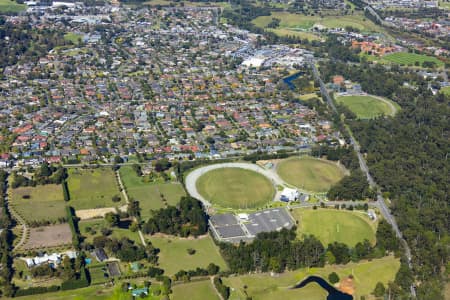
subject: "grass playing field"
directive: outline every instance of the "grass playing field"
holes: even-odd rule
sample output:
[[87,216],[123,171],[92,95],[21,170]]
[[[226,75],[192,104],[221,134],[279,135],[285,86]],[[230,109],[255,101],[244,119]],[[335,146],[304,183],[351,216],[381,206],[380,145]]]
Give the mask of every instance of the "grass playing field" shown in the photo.
[[200,177],[196,184],[198,190],[200,194],[212,203],[227,208],[253,208],[262,206],[272,200],[275,193],[275,189],[269,179],[256,172],[239,168],[222,168],[210,171]]
[[[210,236],[194,239],[184,239],[173,237],[159,237],[153,236],[149,239],[154,246],[160,249],[159,258],[159,267],[164,269],[166,275],[172,275],[182,269],[186,271],[202,267],[206,268],[211,262],[219,266],[221,270],[227,269],[226,264],[220,254],[218,249]],[[189,255],[187,251],[190,248],[197,250],[194,255]]]
[[292,211],[293,217],[299,221],[297,233],[300,238],[303,234],[311,234],[318,238],[326,248],[328,244],[336,241],[344,243],[352,247],[358,243],[364,241],[366,239],[375,244],[375,235],[376,225],[364,214],[360,212],[354,212],[331,209],[319,209],[315,210],[309,209],[296,209]]
[[[77,209],[83,209],[109,207],[119,206],[124,204],[121,193],[120,193],[114,172],[108,168],[97,168],[95,169],[69,169],[68,185],[70,194],[70,198],[69,205]],[[122,198],[120,202],[113,202],[112,197],[116,195]]]
[[301,158],[295,157],[280,161],[277,166],[277,172],[282,179],[288,183],[304,190],[315,192],[326,192],[331,186],[339,181],[345,174],[343,169],[330,161],[329,161],[306,156]]
[[179,201],[181,197],[186,195],[186,194],[181,184],[177,183],[147,183],[143,181],[141,177],[137,176],[132,167],[126,166],[119,170],[122,181],[127,190],[128,196],[139,201],[141,212],[141,217],[144,219],[148,218],[151,214],[151,210],[156,210],[165,207],[161,194],[162,194],[168,205],[176,205]]
[[211,300],[220,299],[214,289],[210,280],[201,281],[195,282],[185,284],[177,285],[172,288],[173,292],[171,299],[176,300],[182,300],[186,299],[193,300],[207,300],[205,299]]
[[278,28],[274,29],[270,28],[267,30],[269,30],[273,32],[279,36],[293,36],[298,37],[302,39],[306,39],[310,41],[316,40],[320,40],[320,37],[317,35],[309,32],[286,28]]
[[[326,279],[331,272],[336,272],[342,280],[352,274],[354,277],[355,290],[354,299],[360,299],[361,296],[368,298],[373,291],[377,282],[382,282],[386,286],[389,281],[393,281],[400,265],[399,260],[391,256],[378,259],[356,263],[350,263],[346,265],[328,265],[323,268],[318,268],[302,269],[283,273],[276,277],[273,277],[268,274],[255,274],[224,278],[224,283],[234,289],[229,300],[246,299],[244,291],[254,300],[296,300],[300,299],[317,300],[321,300],[325,299],[327,294],[316,284],[310,284],[301,289],[291,290],[290,287],[302,280],[306,277],[312,275],[322,276]],[[243,286],[247,286],[246,290]]]
[[437,67],[443,67],[444,63],[435,57],[420,54],[401,52],[397,52],[399,53],[388,54],[390,55],[383,56],[382,60],[403,65],[415,66],[416,61],[417,62],[422,66],[422,63],[426,61],[430,62],[434,62]]
[[377,117],[381,115],[394,115],[399,108],[397,104],[389,100],[381,98],[369,96],[361,95],[353,95],[351,96],[345,96],[337,97],[336,100],[337,103],[343,104],[349,108],[358,118],[363,119],[371,119]]
[[[66,213],[65,209],[66,203],[63,199],[62,189],[61,185],[47,184],[49,185],[39,185],[35,187],[20,187],[16,189],[11,189],[12,196],[10,205],[12,205],[17,212],[19,214],[28,222],[46,220],[55,221],[59,218],[63,218],[66,217]],[[29,200],[25,198],[29,196]]]
[[356,14],[349,16],[326,16],[322,18],[319,16],[307,16],[300,14],[295,14],[284,12],[272,12],[271,16],[261,16],[251,21],[258,27],[265,28],[271,22],[272,18],[277,18],[281,20],[279,28],[282,29],[309,29],[316,24],[320,24],[329,28],[334,28],[338,27],[342,28],[349,26],[356,28],[362,31],[384,32],[384,30],[366,18],[361,14]]
[[28,7],[24,4],[19,4],[15,1],[7,0],[0,0],[0,13],[13,12],[20,12],[26,9]]

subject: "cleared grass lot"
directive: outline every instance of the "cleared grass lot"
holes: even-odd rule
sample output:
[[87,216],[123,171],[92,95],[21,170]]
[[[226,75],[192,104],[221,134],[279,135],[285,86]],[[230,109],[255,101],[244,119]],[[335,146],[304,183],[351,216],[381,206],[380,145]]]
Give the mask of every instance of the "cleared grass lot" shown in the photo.
[[425,55],[421,54],[402,52],[397,52],[399,53],[395,53],[383,56],[382,60],[403,65],[409,65],[414,66],[416,62],[420,64],[421,67],[424,62],[434,62],[437,67],[443,67],[444,63],[435,57]]
[[341,96],[336,98],[336,102],[344,105],[348,107],[358,118],[363,119],[371,119],[383,115],[388,115],[393,116],[399,108],[397,104],[389,100],[376,97],[369,96],[363,95],[354,95],[350,96]]
[[[246,299],[244,291],[254,300],[297,300],[301,299],[316,300],[322,300],[326,298],[326,292],[316,284],[310,284],[303,288],[294,290],[288,288],[292,286],[310,275],[315,275],[320,276],[326,279],[331,272],[336,272],[342,280],[350,275],[354,275],[354,282],[355,290],[354,299],[360,299],[361,296],[366,296],[366,299],[370,299],[377,282],[381,282],[386,286],[389,281],[393,281],[400,266],[399,259],[390,256],[379,259],[375,259],[371,261],[365,261],[358,263],[350,263],[346,265],[328,265],[323,268],[318,268],[302,269],[283,273],[276,277],[272,277],[267,273],[224,278],[224,283],[229,286],[235,289],[230,298],[231,300]],[[243,288],[247,285],[247,289]]]
[[27,8],[27,5],[23,4],[19,4],[15,1],[9,0],[0,0],[0,13],[4,13],[15,12],[15,13],[23,11]]
[[20,187],[15,189],[11,189],[11,201],[10,203],[17,212],[20,215],[24,218],[26,222],[41,221],[43,220],[56,221],[61,218],[65,218],[66,214],[65,209],[66,203],[63,199],[63,194],[61,185],[49,184],[47,185],[39,185],[35,187]]
[[[174,237],[160,237],[152,236],[149,239],[155,247],[160,248],[159,259],[159,267],[164,269],[166,275],[172,275],[181,270],[191,270],[200,267],[206,268],[211,262],[219,266],[221,270],[227,269],[225,262],[221,256],[217,247],[210,236],[203,237],[196,239],[185,239]],[[190,248],[195,249],[195,254],[189,255],[187,251]]]
[[309,209],[294,209],[291,213],[294,218],[299,221],[297,231],[297,235],[299,236],[312,234],[320,240],[325,247],[330,243],[337,242],[341,242],[346,244],[351,247],[355,246],[358,242],[362,242],[366,239],[375,244],[375,236],[376,224],[372,223],[367,216],[359,212],[354,212],[331,209],[319,209],[315,210]]
[[225,208],[229,208],[243,209],[260,207],[270,202],[275,194],[275,190],[270,180],[264,176],[256,172],[239,168],[221,168],[207,172],[200,177],[196,183],[197,188],[200,194],[212,203]]
[[[182,185],[178,183],[154,183],[144,182],[142,177],[137,176],[132,167],[126,166],[119,170],[121,178],[129,196],[129,197],[139,201],[141,212],[141,217],[145,219],[151,216],[151,210],[156,210],[165,207],[165,203],[168,205],[176,205],[179,201],[181,197],[186,195]],[[162,200],[165,199],[165,202]]]
[[288,183],[302,189],[313,192],[326,192],[332,185],[336,183],[345,175],[343,169],[333,162],[329,161],[306,156],[298,158],[298,156],[280,161],[277,166],[277,172],[282,179]]
[[186,299],[193,300],[207,300],[205,299],[211,300],[220,299],[214,289],[210,280],[201,281],[195,282],[185,284],[177,285],[172,288],[173,292],[171,299],[176,300],[182,300]]
[[[121,206],[124,202],[118,187],[114,172],[108,168],[97,168],[95,169],[69,169],[68,185],[70,197],[69,205],[77,209],[84,209],[110,207]],[[122,198],[120,202],[112,202],[112,197],[116,195]]]

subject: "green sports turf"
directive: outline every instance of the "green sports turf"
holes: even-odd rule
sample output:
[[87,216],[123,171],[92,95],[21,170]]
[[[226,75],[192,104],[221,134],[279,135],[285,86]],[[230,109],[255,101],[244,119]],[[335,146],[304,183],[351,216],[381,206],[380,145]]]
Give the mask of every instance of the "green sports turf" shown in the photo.
[[[172,275],[182,269],[186,271],[195,269],[198,267],[206,268],[211,262],[219,266],[221,270],[227,269],[225,262],[221,256],[217,247],[210,236],[194,239],[185,239],[174,237],[160,237],[152,236],[149,239],[155,247],[160,248],[159,259],[159,267],[164,269],[166,275]],[[192,255],[188,254],[186,250],[190,248],[195,249],[196,253]]]
[[277,166],[277,172],[284,181],[301,189],[314,192],[326,192],[329,188],[340,180],[344,175],[344,171],[334,163],[330,161],[305,156],[300,158],[296,157],[291,158],[280,161]]
[[311,234],[317,237],[322,242],[325,247],[330,243],[335,242],[341,242],[346,244],[351,247],[355,246],[358,242],[362,242],[366,239],[375,244],[375,225],[366,215],[361,212],[353,212],[331,209],[319,209],[315,210],[309,209],[296,209],[292,211],[293,217],[299,221],[297,232],[298,236],[307,235]]
[[212,203],[227,208],[242,208],[240,209],[260,207],[270,202],[275,194],[275,190],[270,180],[264,176],[256,172],[239,168],[221,168],[207,172],[198,179],[196,185],[199,192],[206,199]]
[[386,99],[382,99],[370,96],[362,95],[353,95],[351,96],[342,96],[336,98],[336,102],[344,105],[348,107],[358,118],[363,119],[371,119],[377,117],[381,115],[394,115],[400,106],[391,101]]
[[112,197],[116,195],[122,198],[122,194],[119,190],[118,184],[113,171],[109,168],[98,168],[94,169],[69,169],[68,185],[70,197],[69,205],[77,209],[90,209],[108,207],[116,207],[124,204],[124,200],[121,198],[121,202],[113,202]]
[[435,57],[430,56],[421,54],[402,52],[397,52],[399,53],[395,53],[383,56],[383,60],[395,63],[402,65],[409,65],[414,66],[417,61],[421,66],[424,61],[434,62],[438,68],[444,66],[444,63]]

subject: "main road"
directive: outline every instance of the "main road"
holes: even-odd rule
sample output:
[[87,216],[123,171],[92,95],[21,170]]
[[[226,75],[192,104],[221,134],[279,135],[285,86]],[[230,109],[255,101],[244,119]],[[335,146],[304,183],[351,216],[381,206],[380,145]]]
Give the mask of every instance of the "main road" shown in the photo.
[[[408,265],[410,269],[412,269],[412,265],[411,261],[412,257],[410,248],[403,236],[397,224],[395,219],[386,205],[385,200],[381,193],[380,189],[374,180],[370,173],[366,162],[361,152],[360,146],[354,137],[349,127],[344,125],[350,137],[350,142],[353,147],[356,154],[358,158],[360,167],[366,176],[368,182],[371,188],[377,192],[377,198],[376,205],[379,210],[385,219],[392,227],[396,235],[399,239],[404,247],[405,255],[408,260]],[[320,86],[320,90],[323,96],[334,113],[339,114],[323,82],[313,60],[310,63],[315,79],[319,82]],[[410,289],[411,295],[415,298],[416,296],[415,287],[411,285]]]

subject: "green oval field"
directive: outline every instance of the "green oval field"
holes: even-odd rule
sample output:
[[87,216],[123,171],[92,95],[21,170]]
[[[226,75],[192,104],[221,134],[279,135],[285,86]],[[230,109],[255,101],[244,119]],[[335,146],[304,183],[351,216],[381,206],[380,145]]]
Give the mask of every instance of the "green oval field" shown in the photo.
[[336,98],[337,103],[342,104],[348,107],[358,118],[363,119],[369,119],[377,117],[383,115],[388,115],[392,116],[396,113],[399,108],[397,104],[389,100],[377,97],[368,96],[364,95],[354,95],[350,96],[342,96]]
[[239,168],[220,168],[208,172],[201,176],[196,182],[196,186],[200,194],[207,200],[222,207],[229,208],[238,208],[243,209],[260,207],[270,202],[273,198],[275,190],[270,180],[264,176],[256,172]]
[[345,175],[343,169],[342,169],[334,163],[330,161],[308,157],[296,158],[287,159],[280,162],[277,167],[277,172],[280,177],[289,184],[308,191],[315,192],[324,192],[328,191],[330,187],[336,183]]
[[326,246],[330,243],[337,242],[342,242],[352,247],[366,239],[373,243],[375,242],[375,226],[371,225],[369,218],[362,213],[343,211],[332,209],[320,209],[316,210],[306,209],[297,209],[292,212],[293,217],[299,221],[297,232],[299,236],[306,234],[311,234],[315,236]]

